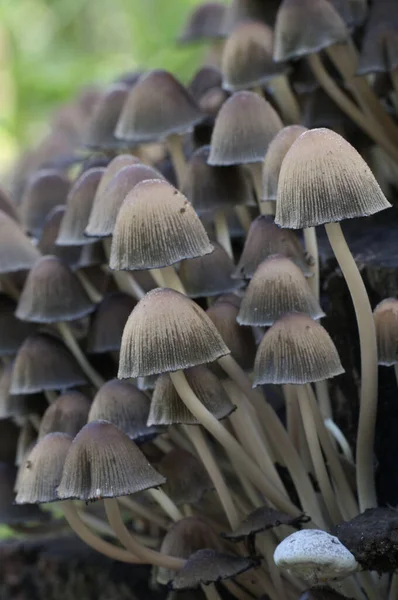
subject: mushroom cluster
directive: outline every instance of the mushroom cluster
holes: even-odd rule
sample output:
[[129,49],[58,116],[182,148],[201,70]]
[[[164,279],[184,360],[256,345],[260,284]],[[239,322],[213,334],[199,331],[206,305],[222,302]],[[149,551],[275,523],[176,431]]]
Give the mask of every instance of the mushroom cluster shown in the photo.
[[[84,90],[53,116],[47,137],[18,161],[8,190],[0,190],[0,418],[6,426],[0,441],[0,520],[13,528],[23,524],[28,534],[59,527],[60,510],[71,529],[90,547],[114,560],[153,565],[153,583],[174,590],[202,589],[208,600],[218,600],[226,591],[238,600],[352,599],[393,600],[398,593],[398,545],[395,510],[378,508],[374,457],[379,365],[398,367],[398,299],[388,297],[373,309],[362,277],[339,222],[371,216],[390,207],[394,185],[398,186],[398,54],[398,11],[394,0],[299,0],[233,0],[228,4],[208,1],[193,9],[178,40],[180,44],[200,43],[208,47],[207,59],[186,87],[165,69],[121,76],[102,90]],[[338,382],[344,370],[335,342],[326,329],[329,305],[318,245],[328,240],[351,297],[356,317],[360,354],[359,413],[354,450],[336,421],[335,402],[351,403]],[[371,539],[381,509],[388,545],[380,532]],[[383,579],[375,578],[372,569],[384,573]]]

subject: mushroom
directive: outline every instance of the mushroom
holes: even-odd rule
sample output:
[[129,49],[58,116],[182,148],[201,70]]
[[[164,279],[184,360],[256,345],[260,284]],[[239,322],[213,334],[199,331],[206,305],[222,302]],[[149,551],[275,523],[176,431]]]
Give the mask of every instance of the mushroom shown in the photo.
[[95,151],[111,152],[116,152],[127,145],[115,137],[114,130],[127,97],[130,90],[130,86],[122,82],[118,82],[107,87],[96,104],[86,126],[83,138],[84,144],[89,148]]
[[398,300],[394,298],[387,298],[379,303],[375,308],[373,313],[376,331],[378,356],[378,364],[386,366],[394,366],[395,376],[398,384],[398,355],[397,350],[398,328]]
[[40,427],[38,434],[39,440],[50,433],[56,432],[65,433],[73,438],[82,428],[87,422],[89,412],[91,404],[90,400],[81,392],[74,390],[68,390],[56,398],[47,408],[41,420]]
[[109,352],[118,352],[120,349],[122,335],[124,327],[129,316],[136,303],[134,299],[122,292],[114,292],[106,295],[96,309],[91,318],[90,326],[87,337],[87,353],[98,354]]

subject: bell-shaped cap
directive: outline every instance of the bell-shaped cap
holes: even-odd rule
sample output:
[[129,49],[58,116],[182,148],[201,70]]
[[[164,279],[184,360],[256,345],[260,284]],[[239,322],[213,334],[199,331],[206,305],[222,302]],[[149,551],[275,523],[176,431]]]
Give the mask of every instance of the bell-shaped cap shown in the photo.
[[17,271],[30,269],[40,256],[40,252],[23,232],[15,220],[2,211],[0,211],[0,273],[8,273]]
[[210,165],[222,166],[263,161],[270,143],[283,125],[277,113],[267,101],[254,92],[246,91],[235,92],[224,104],[217,115],[211,139],[211,149],[208,161]]
[[308,228],[327,223],[340,221],[345,219],[372,215],[391,206],[385,197],[373,174],[359,153],[340,135],[326,128],[308,130],[294,142],[283,161],[279,177],[278,193],[275,222],[281,227],[293,229]]
[[365,33],[358,64],[358,74],[364,75],[369,73],[388,72],[392,72],[398,68],[398,47],[397,20],[395,8],[393,2],[385,1],[373,3],[366,25]]
[[37,247],[43,255],[51,255],[56,256],[73,269],[79,265],[82,252],[81,246],[61,246],[57,245],[57,240],[59,233],[60,227],[66,211],[66,205],[55,206],[49,214],[45,221]]
[[181,261],[179,271],[179,275],[187,294],[190,298],[209,297],[232,291],[242,286],[244,283],[231,277],[235,269],[234,263],[222,246],[216,242],[212,242],[214,248],[213,252],[201,257]]
[[255,272],[244,295],[237,320],[240,325],[263,326],[269,326],[285,314],[297,312],[306,314],[313,319],[319,319],[325,316],[317,300],[313,294],[304,275],[298,266],[289,259],[280,255],[273,255],[261,263]]
[[130,166],[134,164],[142,164],[138,157],[131,154],[119,154],[109,161],[105,167],[105,171],[100,181],[98,188],[97,188],[94,201],[96,202],[99,196],[102,194],[109,183],[118,172],[126,166]]
[[178,506],[200,502],[204,494],[209,491],[215,488],[207,472],[202,463],[196,456],[181,448],[175,448],[166,454],[157,465],[159,472],[166,478],[166,482],[163,488],[165,492],[174,502]]
[[120,357],[118,377],[122,379],[175,371],[214,361],[230,352],[208,316],[196,303],[176,291],[166,288],[158,288],[149,292],[136,306],[128,319],[123,333]]
[[1,491],[0,498],[0,523],[11,526],[18,524],[24,524],[28,522],[36,522],[45,521],[49,519],[48,513],[43,512],[35,505],[30,505],[20,506],[15,503],[14,485],[16,480],[17,472],[15,467],[4,462],[0,462],[0,487]]
[[64,246],[79,246],[95,242],[84,234],[90,215],[95,195],[101,179],[105,171],[105,168],[91,168],[83,173],[76,181],[70,189],[67,200],[66,211],[62,220],[57,240],[57,245]]
[[191,555],[182,569],[175,576],[171,583],[172,589],[177,590],[190,589],[195,588],[202,584],[205,585],[227,579],[233,578],[242,573],[252,568],[256,564],[253,559],[249,558],[221,553],[211,549],[202,549]]
[[253,20],[262,22],[270,26],[274,25],[275,20],[280,1],[281,0],[233,0],[228,5],[225,15],[223,25],[223,32],[227,37],[242,21]]
[[212,212],[220,208],[229,209],[242,204],[254,204],[254,197],[251,182],[246,172],[238,165],[220,167],[208,165],[208,161],[210,150],[210,146],[203,146],[194,152],[188,163],[184,180],[181,190],[198,213]]
[[[196,551],[203,548],[212,548],[218,550],[222,550],[223,546],[222,541],[205,520],[199,517],[188,517],[178,521],[172,525],[164,537],[161,547],[162,553],[180,558],[187,559]],[[167,584],[174,576],[175,572],[163,568],[159,568],[157,574],[157,581],[162,584]]]
[[21,217],[22,223],[26,228],[34,237],[39,238],[46,218],[52,209],[56,206],[65,204],[70,186],[70,182],[64,174],[54,169],[42,169],[33,174],[27,183],[21,203]]
[[254,366],[254,386],[267,383],[282,384],[288,383],[297,384],[302,384],[324,380],[342,374],[344,370],[341,365],[337,350],[327,331],[318,323],[306,315],[298,313],[282,316],[266,333],[258,348]]
[[62,478],[58,490],[59,499],[66,499],[73,498],[87,500],[128,495],[150,488],[159,486],[165,482],[164,478],[152,467],[133,441],[123,432],[114,425],[105,421],[94,421],[87,424],[74,439],[65,460]]
[[11,380],[12,379],[13,363],[11,362],[2,368],[0,376],[0,419],[15,418],[18,423],[20,417],[25,417],[33,413],[41,412],[41,406],[38,406],[38,399],[37,395],[14,395],[10,394]]
[[102,96],[97,103],[89,121],[84,137],[84,142],[86,146],[95,150],[101,150],[105,151],[116,150],[122,146],[121,141],[115,137],[114,131],[131,87],[121,82],[111,84]]
[[[343,20],[339,14],[328,0],[283,0],[278,11],[275,27],[274,61],[278,62],[286,61],[317,52],[334,44],[345,42],[349,36],[349,32]],[[307,27],[310,22],[312,27]]]
[[[171,425],[175,424],[196,425],[200,424],[185,405],[176,391],[169,375],[165,374],[158,376],[152,397],[147,425]],[[191,388],[208,411],[219,420],[223,419],[236,409],[230,400],[217,376],[206,367],[201,365],[186,370],[185,375]]]
[[256,349],[255,339],[251,328],[247,327],[243,327],[237,323],[237,318],[239,309],[230,302],[224,302],[220,301],[212,305],[206,312],[208,316],[214,324],[225,343],[230,350],[232,356],[244,370],[252,370]]
[[192,97],[180,82],[171,74],[163,70],[154,70],[146,74],[144,74],[130,92],[125,103],[116,127],[115,134],[117,138],[140,143],[154,141],[164,138],[172,134],[183,133],[189,130],[203,118]]
[[222,37],[222,24],[226,8],[222,2],[205,2],[194,7],[188,15],[181,33],[178,39],[179,43],[191,43],[217,39]]
[[294,533],[283,540],[277,547],[274,554],[274,561],[277,566],[312,583],[319,583],[331,580],[338,580],[343,579],[358,570],[359,566],[352,553],[340,542],[338,538],[322,530],[310,529],[305,529]]
[[102,237],[106,237],[112,235],[119,210],[128,193],[140,182],[150,179],[163,179],[163,177],[157,170],[150,166],[139,163],[127,165],[118,170],[112,178],[108,181],[107,185],[102,186],[96,195],[85,232],[87,236]]
[[246,517],[234,531],[230,533],[223,533],[221,537],[236,542],[244,541],[248,536],[253,536],[261,532],[276,528],[282,525],[292,527],[299,529],[303,523],[309,522],[310,518],[304,515],[300,515],[295,517],[266,506],[263,506],[256,509]]
[[87,340],[87,351],[94,354],[116,351],[120,350],[122,335],[126,322],[136,303],[132,297],[122,292],[115,292],[106,295],[98,306],[92,318]]
[[16,354],[22,342],[31,334],[35,331],[36,327],[34,324],[23,322],[16,318],[14,314],[16,306],[15,302],[9,297],[4,294],[0,293],[0,356],[7,356]]
[[262,201],[277,200],[278,183],[280,170],[283,160],[287,152],[298,137],[308,129],[300,125],[290,125],[280,130],[270,144],[264,160],[263,171],[263,190]]
[[147,422],[150,406],[150,399],[134,385],[126,381],[121,381],[117,379],[112,379],[101,386],[94,398],[88,417],[88,422],[104,420],[112,423],[137,443],[142,443],[155,437],[164,430],[160,426],[148,426]]
[[30,271],[27,278],[19,300],[16,315],[20,320],[42,323],[50,323],[80,319],[94,310],[94,306],[79,280],[67,266],[54,256],[44,256],[37,261]]
[[[20,218],[16,207],[13,202],[4,189],[0,186],[0,210],[6,214],[14,220],[14,221],[19,222]],[[220,78],[221,80],[221,75]]]
[[376,330],[378,351],[378,362],[380,365],[391,366],[398,363],[398,300],[394,298],[387,298],[378,304],[374,310],[374,318]]
[[232,32],[225,43],[223,50],[221,67],[223,75],[223,87],[231,92],[261,86],[274,77],[282,74],[287,69],[273,61],[273,48],[274,42],[272,29],[260,21],[243,21]]
[[273,216],[265,215],[261,215],[253,220],[246,238],[242,253],[234,275],[234,277],[246,279],[251,279],[260,264],[268,257],[277,254],[287,257],[296,263],[307,277],[311,274],[308,260],[296,234],[288,229],[282,229],[275,224]]
[[222,84],[222,75],[220,70],[213,66],[205,65],[196,71],[187,88],[190,93],[198,103],[205,93],[214,88],[220,88]]
[[50,433],[58,432],[66,434],[74,438],[81,429],[87,423],[91,402],[85,395],[78,391],[74,390],[70,390],[65,392],[56,398],[47,408],[41,420],[39,432],[39,439]]
[[86,378],[72,355],[60,340],[50,334],[38,333],[30,336],[23,342],[16,356],[12,375],[11,394],[30,394],[44,390],[61,390],[85,384]]
[[16,504],[42,503],[53,502],[59,499],[57,495],[57,488],[60,482],[65,460],[69,449],[72,443],[72,437],[64,433],[50,433],[39,441],[33,448],[25,460],[18,474],[18,492],[16,498]]
[[120,209],[117,217],[113,235],[110,259],[110,268],[120,270],[126,269],[135,270],[158,268],[170,265],[187,258],[193,258],[212,252],[213,247],[200,220],[195,211],[184,195],[164,180],[154,179],[141,182],[128,194]]

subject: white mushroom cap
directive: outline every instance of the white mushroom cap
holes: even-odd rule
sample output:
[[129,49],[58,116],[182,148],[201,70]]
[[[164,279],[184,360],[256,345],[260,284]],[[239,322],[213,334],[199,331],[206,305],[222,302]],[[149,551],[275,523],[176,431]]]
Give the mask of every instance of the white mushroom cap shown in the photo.
[[308,529],[296,532],[284,539],[277,547],[274,553],[274,560],[276,565],[314,584],[329,580],[343,579],[359,568],[358,564],[353,555],[337,538],[321,530]]

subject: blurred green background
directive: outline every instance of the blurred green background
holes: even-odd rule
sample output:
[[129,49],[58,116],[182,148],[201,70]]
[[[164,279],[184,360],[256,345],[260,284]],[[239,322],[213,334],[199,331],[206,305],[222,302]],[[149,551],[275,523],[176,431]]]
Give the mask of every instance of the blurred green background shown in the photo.
[[182,80],[187,80],[203,54],[203,47],[178,47],[175,41],[188,12],[199,0],[0,0],[0,172],[5,172],[20,151],[38,141],[46,133],[46,123],[52,110],[86,84],[108,82],[123,72],[140,68],[162,67],[171,70]]

